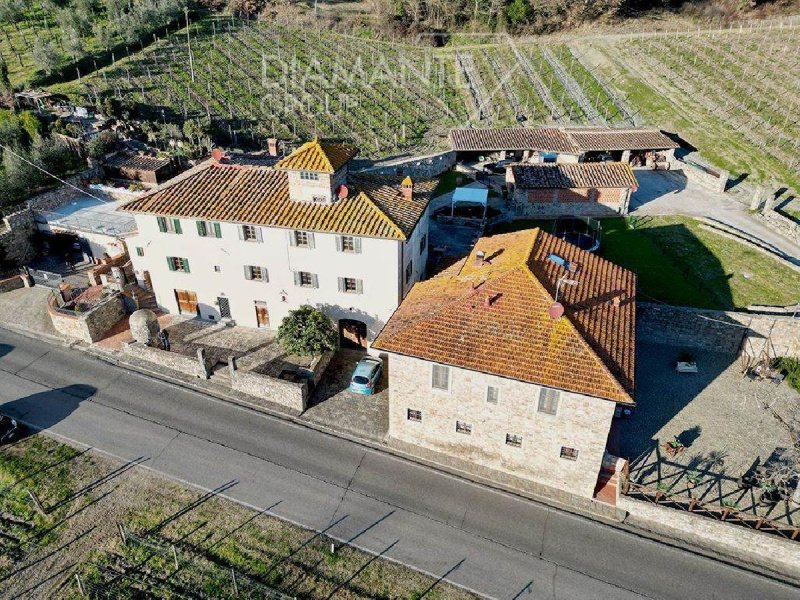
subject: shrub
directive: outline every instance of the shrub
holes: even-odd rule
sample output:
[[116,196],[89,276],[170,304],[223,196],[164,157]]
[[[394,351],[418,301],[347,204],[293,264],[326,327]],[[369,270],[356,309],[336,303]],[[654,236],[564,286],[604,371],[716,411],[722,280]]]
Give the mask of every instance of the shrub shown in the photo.
[[798,391],[800,391],[800,359],[791,357],[781,357],[777,359],[777,368],[786,376],[786,380],[789,386]]
[[323,313],[315,308],[308,305],[304,305],[297,309],[292,311],[285,317],[278,329],[278,339],[288,353],[303,356],[314,356],[336,348],[338,339],[338,335],[331,320]]

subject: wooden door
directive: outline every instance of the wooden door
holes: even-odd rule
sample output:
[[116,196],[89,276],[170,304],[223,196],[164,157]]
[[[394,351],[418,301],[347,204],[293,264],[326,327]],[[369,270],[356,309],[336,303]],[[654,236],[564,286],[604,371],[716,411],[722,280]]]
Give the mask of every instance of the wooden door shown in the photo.
[[180,314],[191,314],[198,315],[198,306],[197,295],[194,291],[180,290],[175,290],[175,294]]
[[143,276],[143,280],[144,288],[148,291],[152,292],[153,290],[152,282],[151,277],[149,271],[144,271]]
[[257,322],[258,327],[270,327],[270,322],[268,309],[266,305],[256,305],[255,307]]

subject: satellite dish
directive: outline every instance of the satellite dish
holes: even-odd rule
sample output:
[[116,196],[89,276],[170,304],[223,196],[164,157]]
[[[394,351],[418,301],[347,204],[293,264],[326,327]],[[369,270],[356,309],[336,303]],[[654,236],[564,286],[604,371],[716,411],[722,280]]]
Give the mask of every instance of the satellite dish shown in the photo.
[[337,195],[339,199],[345,199],[348,197],[349,191],[348,187],[346,185],[342,184],[337,189]]
[[564,307],[560,302],[555,302],[548,308],[548,314],[552,320],[558,320],[564,313]]

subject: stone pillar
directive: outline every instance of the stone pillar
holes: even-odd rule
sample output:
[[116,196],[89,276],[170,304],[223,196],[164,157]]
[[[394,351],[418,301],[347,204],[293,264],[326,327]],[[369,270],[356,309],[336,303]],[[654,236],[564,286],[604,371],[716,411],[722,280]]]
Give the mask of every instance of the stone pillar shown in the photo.
[[752,198],[750,206],[750,210],[754,211],[758,211],[761,209],[765,199],[765,189],[760,185],[755,191]]
[[730,172],[726,170],[721,170],[719,177],[719,182],[717,190],[718,192],[723,193],[727,188],[728,183],[730,175]]
[[630,163],[630,159],[631,151],[629,150],[624,150],[622,154],[621,161],[623,163],[628,164]]
[[237,368],[237,358],[235,355],[231,355],[228,360],[228,366],[231,382],[233,382]]
[[204,375],[205,380],[210,378],[210,370],[206,358],[206,353],[205,348],[198,348],[196,353],[200,368],[200,373]]

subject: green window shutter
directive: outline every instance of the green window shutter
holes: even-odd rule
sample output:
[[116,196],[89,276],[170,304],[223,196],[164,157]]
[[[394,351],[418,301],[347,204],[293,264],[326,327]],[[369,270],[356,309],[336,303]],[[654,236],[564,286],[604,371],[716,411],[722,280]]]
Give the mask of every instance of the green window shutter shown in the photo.
[[294,272],[294,281],[296,286],[300,286],[301,284],[301,276],[300,272]]
[[216,238],[220,238],[222,237],[221,232],[221,227],[219,223],[215,222],[214,224],[213,222],[214,233]]
[[206,229],[206,225],[204,221],[196,221],[197,231],[199,236],[204,237],[207,235]]
[[244,268],[244,275],[246,280],[252,280],[252,271],[249,265],[245,265]]
[[175,271],[175,264],[172,257],[167,257],[167,261],[168,265],[170,271]]
[[361,253],[361,238],[357,237],[354,237],[354,252],[357,253]]
[[163,233],[167,231],[167,227],[166,220],[164,217],[158,216],[157,220],[159,231]]
[[356,293],[361,294],[363,294],[363,282],[361,279],[357,279],[356,282]]
[[313,288],[317,288],[319,287],[319,283],[317,274],[312,274],[312,286]]
[[343,240],[342,236],[336,235],[338,236],[335,236],[336,245],[336,249],[339,253],[343,251]]
[[182,232],[180,219],[174,218],[176,219],[173,219],[174,226],[174,230],[176,234],[181,234]]
[[338,279],[338,291],[340,292],[344,292],[345,290],[345,285],[344,278],[340,277]]
[[184,266],[184,272],[189,273],[190,271],[188,258],[183,258]]

